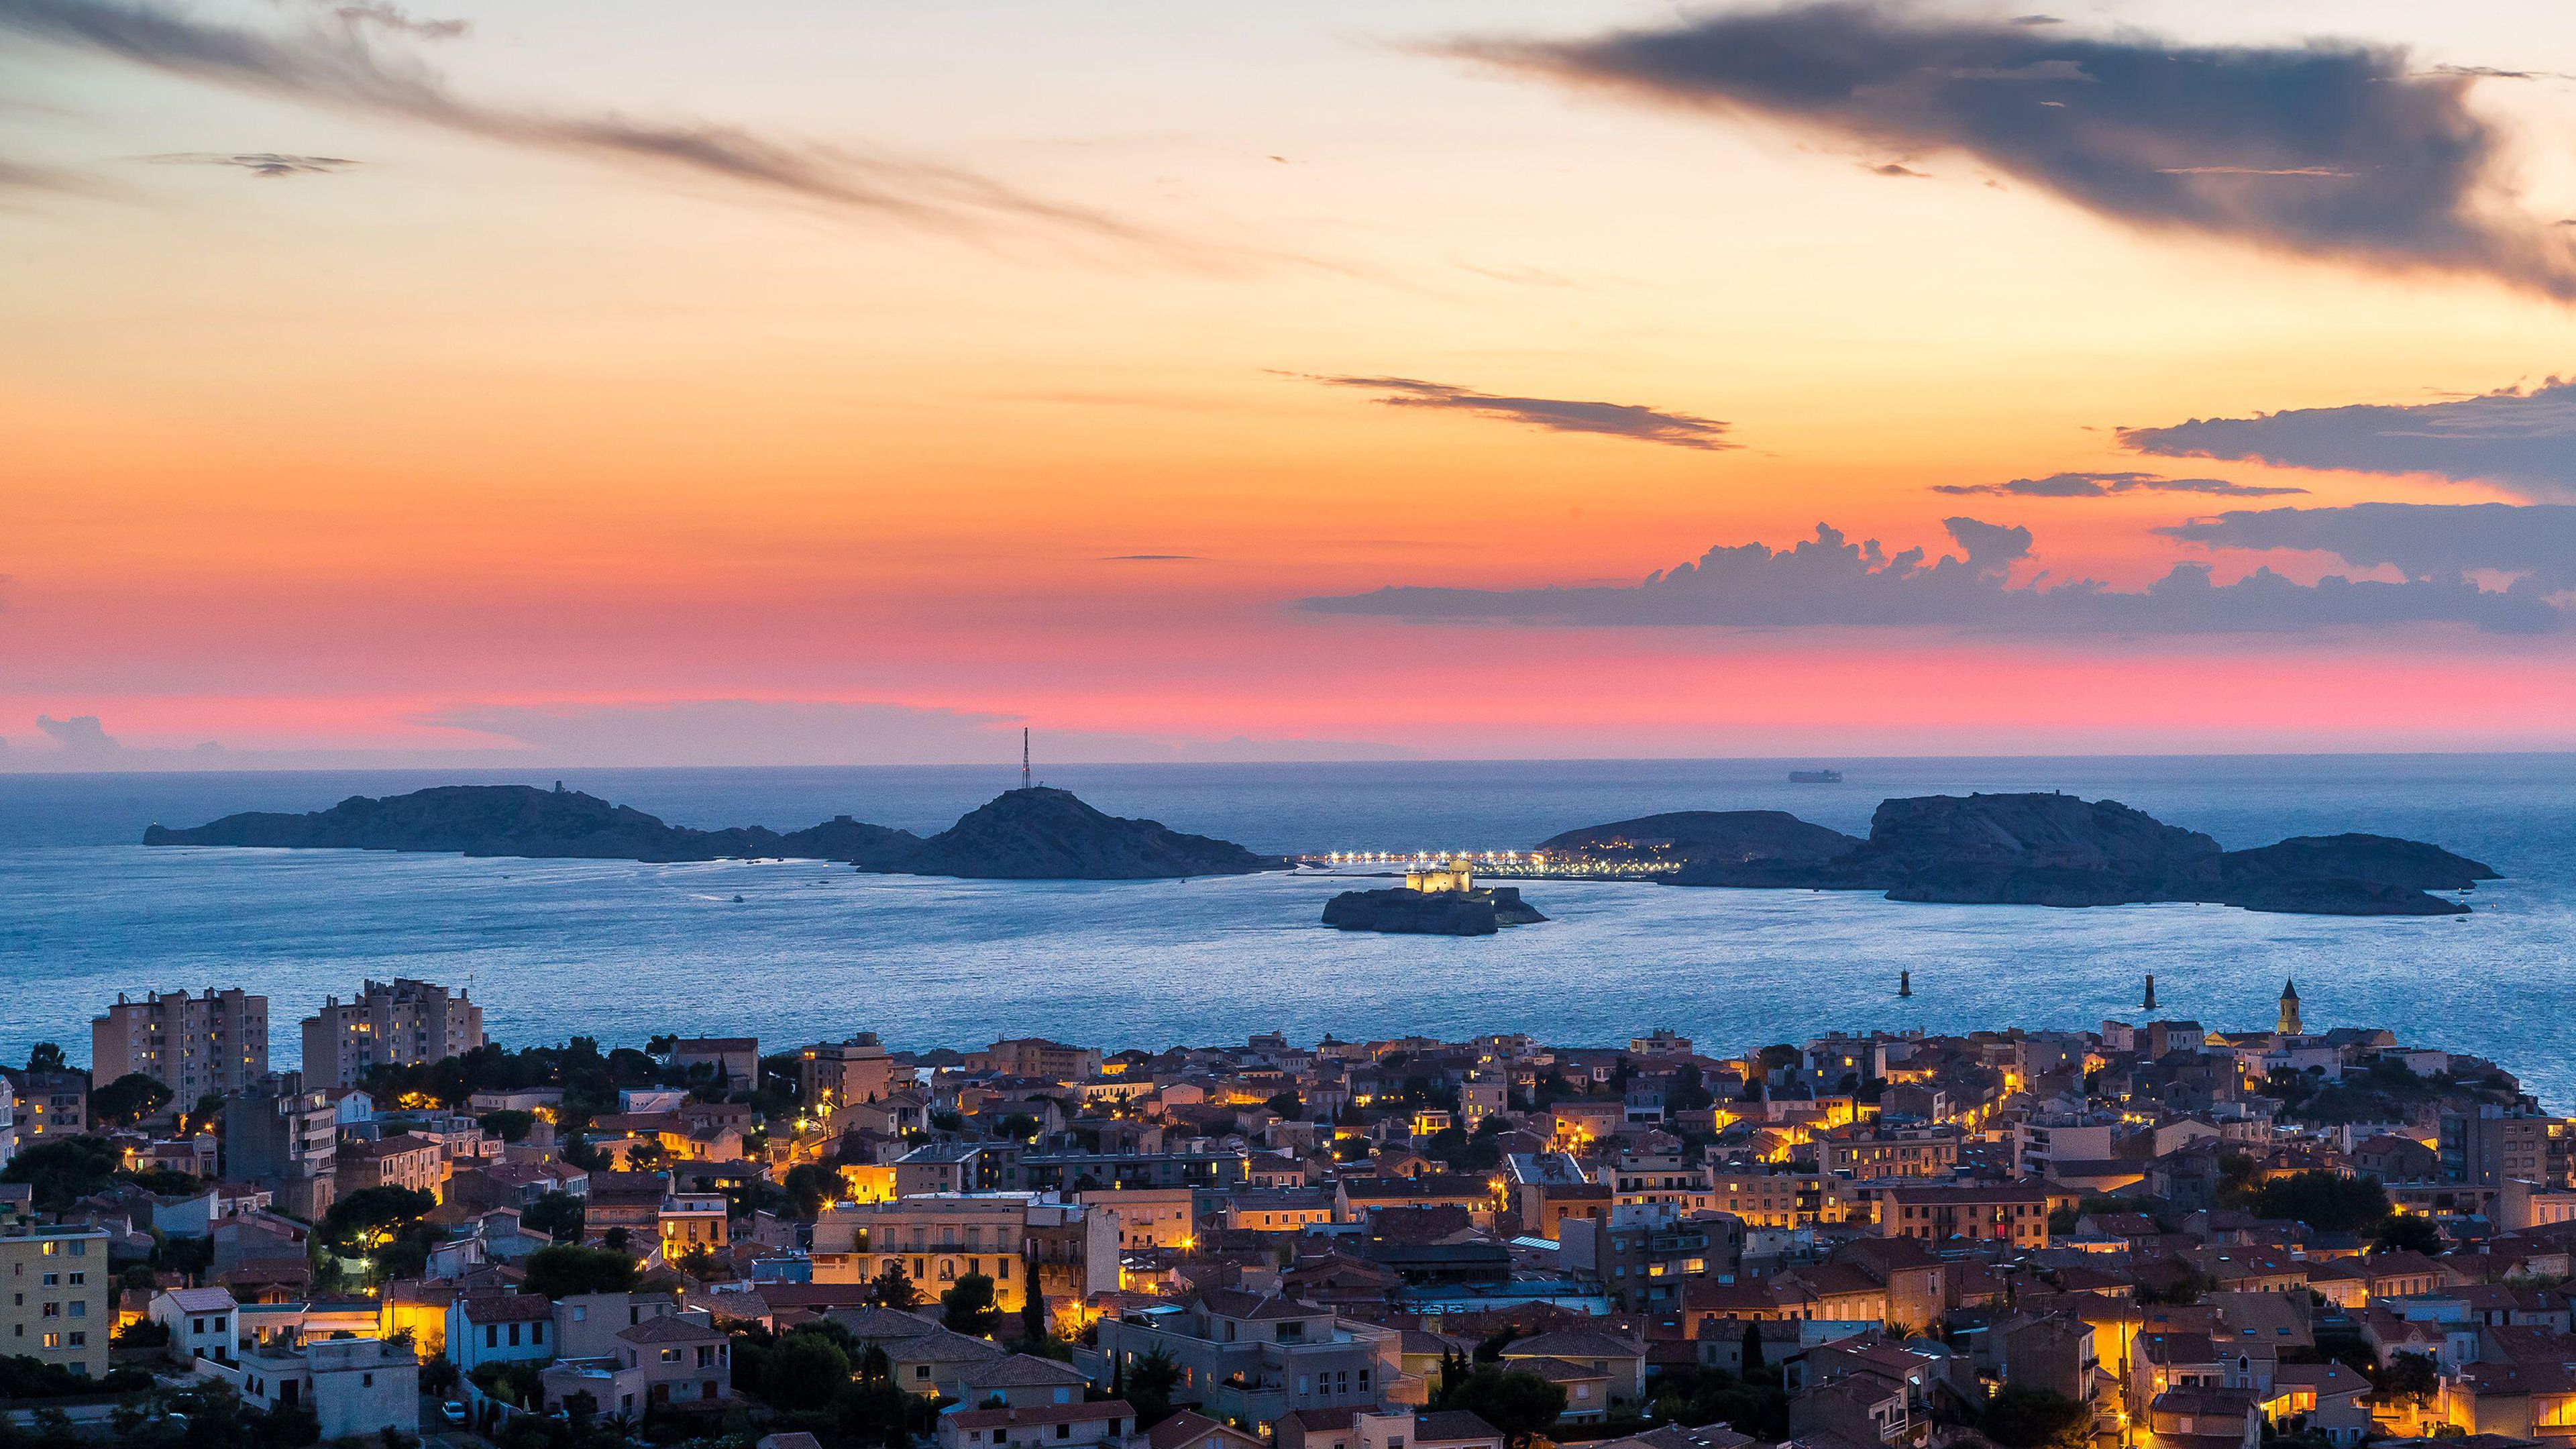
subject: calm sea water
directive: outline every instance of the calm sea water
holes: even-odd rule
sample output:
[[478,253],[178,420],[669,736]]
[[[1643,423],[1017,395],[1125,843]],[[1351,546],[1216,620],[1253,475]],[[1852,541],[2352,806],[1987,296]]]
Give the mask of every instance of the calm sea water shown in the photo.
[[[240,985],[271,997],[277,1064],[297,1058],[294,1024],[328,993],[396,973],[473,986],[494,1036],[517,1045],[584,1033],[633,1045],[658,1032],[753,1034],[775,1047],[874,1029],[895,1047],[974,1046],[1007,1032],[1149,1048],[1278,1029],[1298,1038],[1523,1030],[1560,1043],[1611,1043],[1662,1025],[1728,1050],[1840,1028],[2083,1027],[2138,1012],[2140,977],[2153,971],[2164,1011],[2222,1028],[2268,1028],[2283,977],[2296,976],[2312,1025],[2386,1024],[2411,1041],[2494,1055],[2561,1111],[2576,1101],[2576,756],[2331,757],[1842,761],[1845,785],[1791,786],[1779,761],[1076,767],[1046,773],[1100,807],[1271,850],[1508,848],[1569,828],[1667,808],[1781,808],[1857,834],[1885,795],[2042,788],[2120,800],[2239,848],[2294,834],[2360,829],[2428,839],[2487,861],[2507,876],[2476,891],[2473,916],[2427,920],[2311,919],[2181,905],[2062,910],[1900,904],[1861,894],[1698,890],[1631,884],[1532,883],[1526,893],[1553,921],[1478,940],[1343,935],[1318,924],[1331,881],[1279,876],[1158,883],[993,883],[869,877],[814,862],[659,865],[139,847],[147,823],[194,824],[239,809],[301,810],[438,783],[551,783],[559,773],[0,776],[0,1059],[47,1039],[86,1059],[89,1017],[117,992]],[[560,771],[568,785],[690,825],[803,826],[835,814],[930,831],[1017,781],[1009,772],[951,769]],[[1915,996],[1895,997],[1899,969],[1912,971]]]

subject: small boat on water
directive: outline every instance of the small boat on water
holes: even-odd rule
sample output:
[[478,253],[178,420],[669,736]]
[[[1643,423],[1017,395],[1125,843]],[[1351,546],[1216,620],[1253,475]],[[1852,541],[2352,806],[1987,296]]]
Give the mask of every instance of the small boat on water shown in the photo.
[[1808,784],[1842,784],[1844,776],[1838,770],[1828,769],[1820,770],[1793,770],[1788,773],[1788,778],[1791,783]]

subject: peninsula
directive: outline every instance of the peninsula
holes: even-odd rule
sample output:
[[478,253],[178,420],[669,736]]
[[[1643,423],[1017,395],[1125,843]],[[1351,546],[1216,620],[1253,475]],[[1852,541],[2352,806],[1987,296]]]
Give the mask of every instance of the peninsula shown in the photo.
[[2206,834],[2169,825],[2126,805],[2049,792],[1901,798],[1879,804],[1866,839],[1851,837],[1776,811],[1673,812],[1566,832],[1543,841],[1540,849],[1615,869],[1628,865],[1674,885],[1874,890],[1898,901],[2079,906],[2161,902],[2212,902],[2260,911],[2336,915],[2457,915],[2469,907],[2430,892],[2466,890],[2499,874],[2489,866],[2426,843],[2364,833],[2293,839],[2231,853]]
[[296,849],[356,849],[493,856],[673,862],[747,858],[818,859],[850,864],[861,872],[989,879],[1165,879],[1258,872],[1285,865],[1228,841],[1174,831],[1155,821],[1110,817],[1063,790],[1040,786],[1008,791],[929,838],[847,817],[783,834],[759,826],[706,830],[671,825],[652,815],[557,785],[551,792],[527,786],[446,786],[381,798],[354,796],[327,810],[303,814],[250,812],[184,830],[152,825],[143,836],[146,846],[224,846]]

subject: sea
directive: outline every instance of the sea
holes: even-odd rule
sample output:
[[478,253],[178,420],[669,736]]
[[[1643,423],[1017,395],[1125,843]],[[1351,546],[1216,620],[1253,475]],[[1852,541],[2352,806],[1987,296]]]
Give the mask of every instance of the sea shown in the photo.
[[2077,1029],[2142,1019],[2142,982],[2152,972],[2161,1013],[2219,1029],[2268,1030],[2284,980],[2295,980],[2310,1026],[2385,1026],[2406,1042],[2493,1057],[2557,1111],[2576,1101],[2576,755],[1840,759],[1841,784],[1791,784],[1786,761],[1732,760],[1065,766],[1042,775],[1103,809],[1276,852],[1515,849],[1570,828],[1672,809],[1778,809],[1859,834],[1883,797],[2042,789],[2120,801],[2238,848],[2301,834],[2369,831],[2430,840],[2498,868],[2462,918],[2307,918],[2183,904],[2074,909],[1895,903],[1865,893],[1707,889],[1571,880],[1524,884],[1548,922],[1468,939],[1347,934],[1319,924],[1325,899],[1357,882],[1307,872],[1148,883],[980,882],[873,876],[810,860],[656,864],[327,851],[141,847],[142,831],[251,809],[297,811],[445,783],[563,784],[691,826],[802,827],[840,814],[928,833],[1017,782],[1015,769],[872,768],[0,775],[0,1059],[17,1062],[40,1040],[87,1060],[90,1017],[119,994],[239,986],[270,998],[275,1066],[297,1063],[297,1022],[330,995],[400,974],[470,988],[495,1039],[517,1046],[588,1035],[615,1046],[663,1033],[758,1036],[765,1051],[874,1031],[893,1048],[977,1047],[1003,1035],[1041,1035],[1115,1048],[1235,1042],[1268,1030],[1302,1041],[1521,1031],[1553,1044],[1617,1044],[1665,1027],[1726,1053],[1841,1030]]

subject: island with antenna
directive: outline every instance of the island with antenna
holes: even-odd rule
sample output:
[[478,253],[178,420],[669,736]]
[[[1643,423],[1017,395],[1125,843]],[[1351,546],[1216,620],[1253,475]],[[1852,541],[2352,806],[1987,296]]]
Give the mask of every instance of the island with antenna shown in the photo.
[[977,879],[1147,880],[1247,874],[1289,867],[1285,859],[1257,854],[1233,842],[1173,830],[1156,821],[1109,816],[1062,789],[1031,785],[1004,792],[931,837],[860,821],[847,814],[802,830],[779,832],[756,826],[705,830],[667,824],[657,817],[558,784],[551,791],[523,785],[447,785],[383,798],[353,796],[317,813],[237,813],[193,828],[150,827],[144,845],[439,852],[477,856],[670,862],[768,858],[825,860],[848,864],[864,873],[925,875]]

